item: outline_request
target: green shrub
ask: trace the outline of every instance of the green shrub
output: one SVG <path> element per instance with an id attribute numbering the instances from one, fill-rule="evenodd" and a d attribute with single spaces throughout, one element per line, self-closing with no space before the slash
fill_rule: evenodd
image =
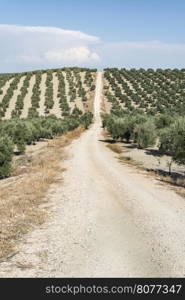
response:
<path id="1" fill-rule="evenodd" d="M 10 137 L 5 135 L 6 136 L 1 137 L 0 140 L 0 178 L 2 178 L 6 177 L 10 175 L 11 168 L 11 164 L 14 147 L 13 143 Z"/>
<path id="2" fill-rule="evenodd" d="M 155 144 L 156 138 L 156 129 L 154 123 L 152 121 L 148 120 L 148 121 L 142 124 L 138 125 L 137 132 L 137 143 L 139 148 L 146 148 Z"/>
<path id="3" fill-rule="evenodd" d="M 161 152 L 168 152 L 172 155 L 172 159 L 179 164 L 185 164 L 185 118 L 183 117 L 179 117 L 179 118 L 175 120 L 175 122 L 171 124 L 168 128 L 165 129 L 160 132 L 160 148 Z"/>

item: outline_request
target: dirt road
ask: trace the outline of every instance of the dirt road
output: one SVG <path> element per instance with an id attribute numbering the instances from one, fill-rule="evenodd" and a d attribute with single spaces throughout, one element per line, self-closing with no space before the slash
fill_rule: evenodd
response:
<path id="1" fill-rule="evenodd" d="M 67 151 L 69 156 L 65 163 L 66 170 L 64 173 L 63 184 L 55 186 L 50 192 L 51 214 L 50 220 L 41 227 L 35 230 L 22 241 L 19 246 L 19 253 L 7 262 L 1 264 L 0 276 L 15 277 L 19 276 L 26 277 L 30 276 L 35 277 L 140 277 L 185 276 L 185 236 L 184 232 L 185 224 L 185 201 L 167 186 L 159 185 L 158 181 L 131 167 L 120 164 L 113 153 L 105 147 L 101 134 L 100 106 L 102 82 L 102 74 L 98 73 L 94 106 L 95 110 L 95 122 L 90 129 L 68 147 Z"/>

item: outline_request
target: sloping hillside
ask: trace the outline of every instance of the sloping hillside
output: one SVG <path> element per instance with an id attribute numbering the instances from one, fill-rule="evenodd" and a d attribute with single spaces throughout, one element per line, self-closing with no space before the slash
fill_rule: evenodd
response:
<path id="1" fill-rule="evenodd" d="M 155 72 L 152 68 L 147 70 L 141 69 L 138 70 L 134 69 L 129 70 L 112 68 L 113 69 L 105 69 L 104 76 L 104 99 L 106 107 L 106 111 L 110 111 L 111 108 L 116 109 L 122 108 L 131 111 L 136 110 L 139 112 L 146 112 L 152 115 L 159 113 L 185 113 L 185 69 L 177 70 L 179 69 L 157 69 Z"/>
<path id="2" fill-rule="evenodd" d="M 46 116 L 52 114 L 60 118 L 69 115 L 72 110 L 75 106 L 83 112 L 92 111 L 92 102 L 95 86 L 96 70 L 92 69 L 78 68 L 64 68 L 60 69 L 54 69 L 12 74 L 0 74 L 0 119 L 10 119 L 11 117 L 28 118 L 26 117 Z"/>

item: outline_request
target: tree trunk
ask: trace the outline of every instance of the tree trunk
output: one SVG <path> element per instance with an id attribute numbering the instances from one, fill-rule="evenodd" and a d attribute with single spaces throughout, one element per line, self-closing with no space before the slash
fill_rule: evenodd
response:
<path id="1" fill-rule="evenodd" d="M 173 161 L 171 160 L 169 163 L 169 174 L 171 177 L 171 173 L 172 165 Z"/>

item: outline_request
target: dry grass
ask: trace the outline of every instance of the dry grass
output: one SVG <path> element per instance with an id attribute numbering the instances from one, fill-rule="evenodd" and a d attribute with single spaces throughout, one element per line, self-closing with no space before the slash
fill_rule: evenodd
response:
<path id="1" fill-rule="evenodd" d="M 141 162 L 138 162 L 132 159 L 131 157 L 127 156 L 119 156 L 119 159 L 121 162 L 128 163 L 126 164 L 134 166 L 141 170 L 146 170 L 146 169 Z"/>
<path id="2" fill-rule="evenodd" d="M 34 226 L 42 224 L 46 220 L 47 214 L 47 209 L 40 205 L 48 202 L 45 196 L 50 186 L 50 185 L 60 180 L 61 176 L 59 176 L 63 170 L 60 163 L 65 157 L 63 149 L 66 146 L 71 143 L 72 140 L 80 136 L 83 130 L 82 127 L 68 133 L 64 136 L 55 138 L 47 143 L 38 154 L 31 157 L 26 154 L 20 157 L 15 163 L 13 174 L 15 176 L 0 182 L 0 260 L 12 254 L 14 250 L 15 242 L 25 233 Z"/>
<path id="3" fill-rule="evenodd" d="M 101 135 L 105 140 L 106 141 L 110 140 L 110 143 L 107 143 L 106 147 L 107 147 L 114 152 L 118 154 L 121 154 L 123 151 L 122 146 L 121 148 L 120 144 L 116 143 L 111 143 L 113 142 L 108 135 L 108 133 L 104 128 L 101 132 Z"/>
<path id="4" fill-rule="evenodd" d="M 114 152 L 120 154 L 122 153 L 122 151 L 121 147 L 117 144 L 107 144 L 106 146 Z"/>
<path id="5" fill-rule="evenodd" d="M 128 162 L 133 162 L 132 158 L 128 156 L 121 156 L 120 155 L 119 160 L 124 161 L 128 161 L 126 162 L 130 161 Z"/>
<path id="6" fill-rule="evenodd" d="M 180 188 L 177 189 L 176 187 L 176 193 L 180 195 L 180 196 L 185 198 L 185 189 L 183 188 L 184 189 Z"/>
<path id="7" fill-rule="evenodd" d="M 171 185 L 176 192 L 180 195 L 184 197 L 185 197 L 185 178 L 174 178 L 170 176 L 166 176 L 160 175 L 159 176 L 160 181 Z"/>
<path id="8" fill-rule="evenodd" d="M 175 184 L 179 186 L 181 186 L 185 188 L 185 178 L 178 178 L 175 180 Z"/>

